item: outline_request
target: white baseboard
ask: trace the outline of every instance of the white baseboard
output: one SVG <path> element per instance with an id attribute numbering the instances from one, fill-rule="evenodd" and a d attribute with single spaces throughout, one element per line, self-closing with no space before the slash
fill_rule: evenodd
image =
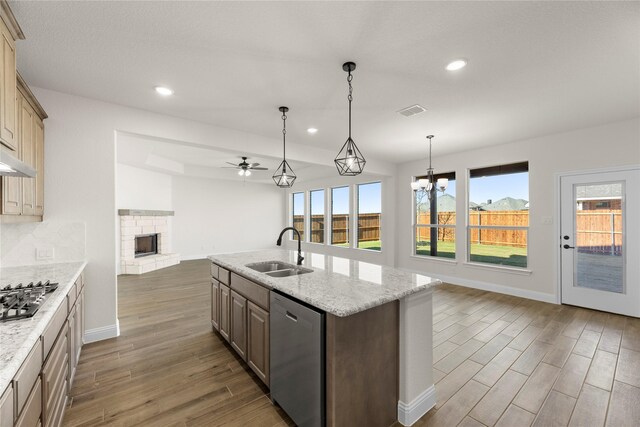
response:
<path id="1" fill-rule="evenodd" d="M 117 320 L 116 324 L 92 329 L 85 330 L 83 341 L 85 344 L 88 343 L 114 338 L 120 335 L 119 320 Z"/>
<path id="2" fill-rule="evenodd" d="M 411 402 L 407 404 L 407 403 L 400 401 L 398 403 L 398 421 L 405 426 L 411 426 L 436 405 L 436 393 L 435 386 L 431 385 L 428 389 L 425 390 Z"/>
<path id="3" fill-rule="evenodd" d="M 540 292 L 517 288 L 480 281 L 446 276 L 436 275 L 438 279 L 442 280 L 444 282 L 462 286 L 515 296 L 554 304 L 557 304 L 556 296 L 553 294 L 549 294 Z"/>

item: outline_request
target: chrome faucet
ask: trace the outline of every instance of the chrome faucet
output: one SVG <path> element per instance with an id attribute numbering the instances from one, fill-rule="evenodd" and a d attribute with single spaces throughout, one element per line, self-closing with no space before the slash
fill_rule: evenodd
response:
<path id="1" fill-rule="evenodd" d="M 300 233 L 296 228 L 292 227 L 286 227 L 281 231 L 276 244 L 280 247 L 282 242 L 282 237 L 285 232 L 289 230 L 293 231 L 297 234 L 298 238 L 298 254 L 297 265 L 301 265 L 304 258 L 301 253 L 301 237 Z"/>

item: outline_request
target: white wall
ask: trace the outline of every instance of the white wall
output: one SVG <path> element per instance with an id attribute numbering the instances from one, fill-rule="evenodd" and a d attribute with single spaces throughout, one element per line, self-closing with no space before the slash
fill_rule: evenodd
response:
<path id="1" fill-rule="evenodd" d="M 167 174 L 159 173 L 119 163 L 117 165 L 117 209 L 172 210 L 172 176 Z"/>
<path id="2" fill-rule="evenodd" d="M 555 174 L 562 172 L 640 164 L 640 118 L 630 120 L 593 128 L 584 129 L 434 158 L 435 173 L 456 171 L 457 212 L 466 212 L 467 169 L 524 161 L 529 161 L 529 181 L 530 219 L 528 257 L 529 274 L 475 266 L 465 262 L 464 250 L 466 242 L 465 215 L 458 215 L 456 227 L 456 262 L 412 256 L 412 192 L 409 186 L 413 176 L 424 174 L 424 159 L 398 165 L 397 178 L 397 201 L 396 222 L 397 240 L 396 263 L 398 267 L 428 273 L 454 283 L 507 292 L 518 295 L 556 302 L 557 292 L 557 249 L 559 238 L 553 221 L 557 215 Z"/>
<path id="3" fill-rule="evenodd" d="M 279 232 L 283 226 L 283 191 L 270 184 L 256 184 L 248 182 L 176 176 L 173 180 L 173 206 L 175 213 L 173 224 L 173 250 L 181 254 L 181 259 L 198 259 L 214 253 L 234 252 L 274 247 Z"/>
<path id="4" fill-rule="evenodd" d="M 395 179 L 390 176 L 377 175 L 364 173 L 355 177 L 342 177 L 333 169 L 333 173 L 325 178 L 297 183 L 291 189 L 286 190 L 286 198 L 284 203 L 286 208 L 283 212 L 283 223 L 291 227 L 291 193 L 306 192 L 306 210 L 309 206 L 308 201 L 309 196 L 308 191 L 321 189 L 325 189 L 325 221 L 326 227 L 330 227 L 331 187 L 350 186 L 362 183 L 382 182 L 382 202 L 381 233 L 382 251 L 375 251 L 341 247 L 324 244 L 302 242 L 303 249 L 362 261 L 394 266 L 395 262 L 396 235 L 395 231 L 396 223 L 395 217 L 396 213 Z M 290 249 L 297 249 L 297 240 L 290 240 L 285 240 L 285 246 Z M 352 206 L 357 206 L 357 195 L 352 186 L 350 194 Z M 350 226 L 350 241 L 355 241 L 355 227 Z M 292 233 L 288 232 L 285 236 L 287 239 L 291 238 Z M 352 225 L 356 217 L 351 217 Z M 356 212 L 354 207 L 351 212 Z"/>

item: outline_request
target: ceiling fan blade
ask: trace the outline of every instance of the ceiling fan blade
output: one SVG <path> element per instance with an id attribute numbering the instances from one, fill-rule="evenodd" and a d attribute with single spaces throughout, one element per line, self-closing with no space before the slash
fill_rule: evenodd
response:
<path id="1" fill-rule="evenodd" d="M 221 167 L 219 168 L 224 168 L 237 169 L 241 169 L 237 166 L 227 166 L 225 167 Z"/>
<path id="2" fill-rule="evenodd" d="M 268 170 L 268 168 L 262 167 L 255 167 L 251 168 L 251 170 Z"/>
<path id="3" fill-rule="evenodd" d="M 250 163 L 252 164 L 248 164 L 248 167 L 252 168 L 256 167 L 260 165 L 260 163 Z"/>
<path id="4" fill-rule="evenodd" d="M 233 163 L 229 162 L 224 162 L 235 167 L 238 167 L 238 164 Z"/>

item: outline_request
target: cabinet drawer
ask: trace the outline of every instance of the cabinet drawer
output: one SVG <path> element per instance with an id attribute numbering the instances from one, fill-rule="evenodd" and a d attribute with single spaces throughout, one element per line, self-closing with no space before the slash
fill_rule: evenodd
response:
<path id="1" fill-rule="evenodd" d="M 69 291 L 67 295 L 67 312 L 70 313 L 72 308 L 76 301 L 77 295 L 77 282 L 76 282 Z"/>
<path id="2" fill-rule="evenodd" d="M 45 361 L 53 345 L 65 322 L 68 314 L 67 308 L 67 304 L 63 302 L 58 309 L 47 327 L 43 333 L 41 337 L 43 348 L 43 357 Z"/>
<path id="3" fill-rule="evenodd" d="M 36 427 L 40 421 L 42 396 L 40 379 L 38 379 L 35 386 L 29 396 L 22 412 L 15 424 L 15 427 Z"/>
<path id="4" fill-rule="evenodd" d="M 64 385 L 67 376 L 68 360 L 68 342 L 66 334 L 61 334 L 51 352 L 50 356 L 44 366 L 42 372 L 42 379 L 44 410 L 44 425 L 48 424 L 49 417 L 52 412 L 54 404 L 57 400 L 59 393 L 67 394 Z"/>
<path id="5" fill-rule="evenodd" d="M 231 288 L 264 309 L 269 311 L 269 290 L 264 287 L 246 279 L 240 276 L 235 273 L 231 273 Z"/>
<path id="6" fill-rule="evenodd" d="M 219 268 L 216 264 L 212 263 L 211 266 L 211 274 L 213 278 L 217 280 L 219 276 Z"/>
<path id="7" fill-rule="evenodd" d="M 20 414 L 28 399 L 34 385 L 38 379 L 42 365 L 42 345 L 39 340 L 34 346 L 22 365 L 14 378 L 14 389 L 17 399 L 17 411 L 16 415 Z"/>
<path id="8" fill-rule="evenodd" d="M 218 267 L 219 272 L 218 275 L 218 280 L 222 283 L 228 286 L 229 286 L 230 282 L 230 272 L 222 267 Z"/>
<path id="9" fill-rule="evenodd" d="M 6 389 L 0 397 L 0 427 L 12 427 L 14 422 L 14 398 L 13 387 L 11 382 Z"/>

